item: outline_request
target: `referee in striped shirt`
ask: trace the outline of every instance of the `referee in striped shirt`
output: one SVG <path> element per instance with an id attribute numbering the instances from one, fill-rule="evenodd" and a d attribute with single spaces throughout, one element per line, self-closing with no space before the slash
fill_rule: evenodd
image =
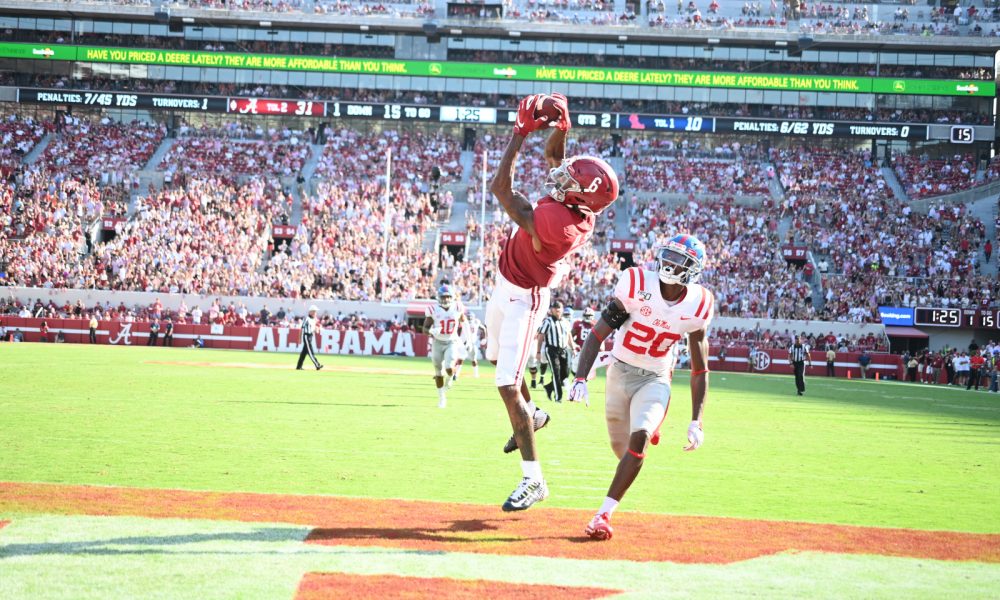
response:
<path id="1" fill-rule="evenodd" d="M 803 396 L 805 389 L 804 375 L 806 364 L 812 366 L 809 346 L 802 342 L 802 337 L 797 335 L 794 342 L 789 348 L 789 359 L 793 366 L 797 391 L 798 395 Z"/>
<path id="2" fill-rule="evenodd" d="M 562 318 L 563 306 L 561 302 L 556 301 L 551 304 L 549 314 L 543 321 L 537 336 L 539 344 L 539 359 L 544 350 L 551 372 L 551 381 L 544 386 L 549 400 L 553 399 L 557 402 L 561 402 L 562 398 L 564 380 L 568 376 L 570 337 L 571 333 L 568 321 Z"/>
<path id="3" fill-rule="evenodd" d="M 296 368 L 298 370 L 302 370 L 305 358 L 308 357 L 312 362 L 316 370 L 320 370 L 324 367 L 317 359 L 315 355 L 315 345 L 316 335 L 319 328 L 317 317 L 318 308 L 313 304 L 308 310 L 308 316 L 302 322 L 301 329 L 302 347 Z"/>

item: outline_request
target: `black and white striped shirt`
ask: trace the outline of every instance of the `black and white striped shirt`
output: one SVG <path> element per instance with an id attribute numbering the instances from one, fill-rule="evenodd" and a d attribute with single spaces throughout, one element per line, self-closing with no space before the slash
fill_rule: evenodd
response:
<path id="1" fill-rule="evenodd" d="M 803 344 L 793 344 L 789 349 L 789 360 L 792 362 L 804 362 L 808 357 L 809 347 Z"/>
<path id="2" fill-rule="evenodd" d="M 316 319 L 311 317 L 306 317 L 302 323 L 302 334 L 305 336 L 311 336 L 315 334 L 316 330 Z"/>
<path id="3" fill-rule="evenodd" d="M 544 342 L 547 346 L 557 348 L 567 348 L 570 337 L 570 329 L 565 319 L 556 320 L 547 315 L 538 331 L 543 337 Z"/>

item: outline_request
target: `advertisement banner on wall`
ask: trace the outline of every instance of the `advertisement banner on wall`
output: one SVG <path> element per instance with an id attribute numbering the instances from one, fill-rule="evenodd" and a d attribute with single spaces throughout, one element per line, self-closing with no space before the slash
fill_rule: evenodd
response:
<path id="1" fill-rule="evenodd" d="M 249 326 L 241 327 L 212 324 L 197 325 L 179 324 L 174 326 L 173 347 L 193 347 L 200 338 L 206 348 L 216 348 L 296 353 L 301 349 L 301 330 L 297 328 L 266 326 Z M 317 342 L 317 353 L 372 356 L 385 355 L 425 357 L 429 355 L 429 339 L 427 335 L 408 332 L 346 330 L 327 328 L 320 330 Z M 0 326 L 9 334 L 19 332 L 27 343 L 41 341 L 41 325 L 44 320 L 49 328 L 49 342 L 53 341 L 61 333 L 66 343 L 89 343 L 88 321 L 80 319 L 38 319 L 0 316 Z M 96 333 L 96 343 L 102 344 L 131 346 L 148 345 L 150 338 L 149 322 L 127 323 L 116 321 L 100 321 Z M 157 346 L 165 343 L 162 325 L 157 339 Z"/>
<path id="2" fill-rule="evenodd" d="M 878 308 L 881 321 L 885 326 L 910 326 L 914 325 L 914 308 L 899 307 L 879 306 Z"/>

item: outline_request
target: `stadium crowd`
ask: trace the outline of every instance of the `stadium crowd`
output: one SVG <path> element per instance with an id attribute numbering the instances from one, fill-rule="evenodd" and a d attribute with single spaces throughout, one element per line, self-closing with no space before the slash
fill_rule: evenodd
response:
<path id="1" fill-rule="evenodd" d="M 76 172 L 100 178 L 102 184 L 128 183 L 135 172 L 146 165 L 166 135 L 166 127 L 141 121 L 129 123 L 114 122 L 105 117 L 96 122 L 65 114 L 62 121 L 56 121 L 54 136 L 38 161 L 55 169 Z"/>
<path id="2" fill-rule="evenodd" d="M 459 161 L 461 151 L 458 139 L 442 132 L 430 133 L 414 130 L 384 130 L 379 134 L 369 134 L 348 128 L 334 129 L 328 128 L 325 133 L 327 140 L 316 170 L 317 177 L 338 181 L 346 179 L 373 180 L 386 175 L 386 154 L 390 150 L 393 181 L 405 180 L 429 189 L 433 166 L 440 170 L 439 184 L 450 183 L 461 179 L 462 171 Z"/>
<path id="3" fill-rule="evenodd" d="M 768 182 L 758 161 L 752 160 L 758 151 L 758 146 L 752 145 L 745 148 L 740 142 L 717 141 L 713 148 L 703 147 L 701 142 L 684 137 L 680 139 L 672 138 L 633 137 L 626 140 L 621 149 L 626 162 L 626 179 L 630 190 L 666 193 L 678 193 L 702 195 L 758 196 L 769 194 Z"/>
<path id="4" fill-rule="evenodd" d="M 882 352 L 888 351 L 887 339 L 871 334 L 863 335 L 835 335 L 832 331 L 826 334 L 819 334 L 785 328 L 781 331 L 758 327 L 754 329 L 744 328 L 717 328 L 712 331 L 713 343 L 726 348 L 787 349 L 794 341 L 795 336 L 802 336 L 803 342 L 813 350 L 833 350 L 837 352 L 859 352 L 863 351 Z"/>
<path id="5" fill-rule="evenodd" d="M 311 154 L 307 141 L 294 135 L 280 137 L 276 135 L 270 139 L 262 140 L 233 139 L 219 136 L 182 137 L 175 141 L 160 163 L 157 168 L 167 172 L 169 182 L 175 175 L 188 176 L 203 173 L 231 176 L 236 175 L 291 176 L 299 174 Z"/>
<path id="6" fill-rule="evenodd" d="M 979 184 L 976 179 L 977 168 L 974 156 L 970 154 L 957 154 L 951 157 L 942 159 L 931 159 L 927 156 L 916 156 L 898 153 L 894 158 L 895 171 L 900 181 L 904 186 L 909 197 L 915 199 L 952 193 L 968 189 Z"/>
<path id="7" fill-rule="evenodd" d="M 101 322 L 114 321 L 127 323 L 136 322 L 170 322 L 176 325 L 193 324 L 235 326 L 264 325 L 282 327 L 298 326 L 306 315 L 299 304 L 289 303 L 289 309 L 280 303 L 276 310 L 271 310 L 266 304 L 259 310 L 250 310 L 245 303 L 232 301 L 228 303 L 217 297 L 202 304 L 189 305 L 183 299 L 177 309 L 166 308 L 159 297 L 149 304 L 113 304 L 108 300 L 87 305 L 81 300 L 71 303 L 67 301 L 60 305 L 53 300 L 45 302 L 40 298 L 30 299 L 23 303 L 15 297 L 0 298 L 0 315 L 17 316 L 23 318 L 66 319 L 88 319 L 92 317 Z M 345 313 L 341 311 L 335 314 L 322 310 L 318 315 L 320 327 L 324 329 L 370 331 L 378 333 L 385 331 L 412 331 L 409 325 L 400 318 L 386 319 L 371 319 L 363 312 Z"/>
<path id="8" fill-rule="evenodd" d="M 60 125 L 6 118 L 0 128 L 11 139 L 36 139 L 48 131 L 57 132 L 37 165 L 16 170 L 1 187 L 0 214 L 9 283 L 50 287 L 62 286 L 159 291 L 398 301 L 430 295 L 442 266 L 471 303 L 479 303 L 479 261 L 437 261 L 423 250 L 440 204 L 450 204 L 450 194 L 432 197 L 430 166 L 439 166 L 442 184 L 462 180 L 457 136 L 402 129 L 373 132 L 330 128 L 317 171 L 320 180 L 302 200 L 303 218 L 292 241 L 272 240 L 270 225 L 290 222 L 294 198 L 274 177 L 251 177 L 236 183 L 239 173 L 296 174 L 309 153 L 301 132 L 263 129 L 236 122 L 210 128 L 178 124 L 179 138 L 159 166 L 171 175 L 164 190 L 152 190 L 138 202 L 132 220 L 126 220 L 134 175 L 164 137 L 164 127 L 73 119 Z M 710 259 L 703 280 L 717 290 L 720 315 L 872 321 L 877 305 L 993 306 L 1000 298 L 997 281 L 980 274 L 979 262 L 993 250 L 982 223 L 951 207 L 935 206 L 925 215 L 897 201 L 867 151 L 797 147 L 769 148 L 734 137 L 626 136 L 616 148 L 608 137 L 584 133 L 572 136 L 568 154 L 622 155 L 626 166 L 624 203 L 614 206 L 566 279 L 558 297 L 576 308 L 601 305 L 621 266 L 609 249 L 610 238 L 638 237 L 637 263 L 646 264 L 659 238 L 679 229 L 708 239 Z M 542 138 L 529 138 L 517 173 L 529 197 L 546 193 Z M 493 263 L 505 233 L 503 214 L 490 197 L 489 217 L 483 225 L 470 213 L 470 232 L 484 232 L 487 265 Z M 478 139 L 470 189 L 478 199 L 481 171 L 477 153 L 488 150 L 492 171 L 507 137 L 486 133 Z M 779 251 L 785 241 L 806 245 L 819 260 L 821 275 L 786 263 Z M 896 157 L 897 168 L 917 181 L 928 174 L 927 159 Z M 99 245 L 92 239 L 100 216 L 118 217 L 114 236 Z M 393 153 L 392 209 L 386 212 L 383 156 L 390 147 Z M 972 168 L 971 157 L 959 156 L 933 164 L 943 172 Z M 784 205 L 775 208 L 767 183 L 773 177 L 784 188 Z M 628 231 L 615 231 L 615 210 L 629 211 Z M 655 199 L 656 192 L 691 197 L 680 204 Z M 778 239 L 778 221 L 787 217 L 791 223 L 788 239 Z M 763 195 L 763 204 L 749 207 L 736 199 Z M 216 248 L 216 240 L 233 236 L 227 253 Z M 825 296 L 814 305 L 814 284 Z M 302 149 L 300 154 L 278 152 L 284 148 Z M 705 194 L 697 204 L 691 194 Z"/>

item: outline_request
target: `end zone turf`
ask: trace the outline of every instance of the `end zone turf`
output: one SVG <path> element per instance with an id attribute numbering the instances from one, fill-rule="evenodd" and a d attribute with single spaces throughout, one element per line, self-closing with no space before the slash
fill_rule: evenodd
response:
<path id="1" fill-rule="evenodd" d="M 1000 564 L 1000 534 L 975 534 L 706 517 L 695 517 L 621 512 L 614 517 L 617 533 L 613 543 L 590 542 L 581 532 L 591 515 L 589 511 L 539 507 L 525 513 L 505 515 L 495 506 L 398 500 L 383 500 L 314 496 L 202 492 L 105 487 L 10 483 L 0 483 L 0 513 L 44 513 L 206 519 L 300 524 L 314 527 L 305 541 L 312 544 L 389 547 L 429 551 L 573 558 L 713 564 L 731 563 L 789 551 L 812 551 L 842 554 L 866 554 L 947 560 L 970 560 Z"/>
<path id="2" fill-rule="evenodd" d="M 444 598 L 451 600 L 478 600 L 482 598 L 516 598 L 520 600 L 584 600 L 600 598 L 620 593 L 622 590 L 616 590 L 582 587 L 516 584 L 496 581 L 414 577 L 404 577 L 392 575 L 356 575 L 341 573 L 308 573 L 302 580 L 294 600 L 323 600 L 331 598 L 350 598 L 354 600 L 383 600 L 387 598 L 405 599 Z"/>

